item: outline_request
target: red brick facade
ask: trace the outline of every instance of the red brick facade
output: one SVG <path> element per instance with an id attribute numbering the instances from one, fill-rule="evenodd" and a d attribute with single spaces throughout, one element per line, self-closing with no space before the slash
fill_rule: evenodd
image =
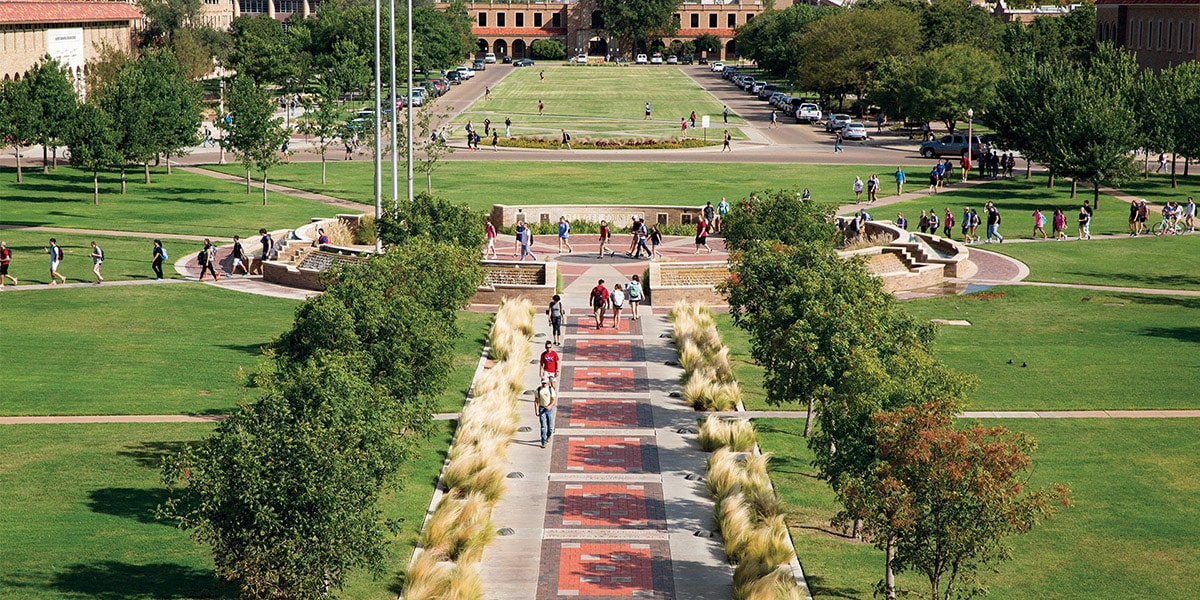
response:
<path id="1" fill-rule="evenodd" d="M 1143 68 L 1158 70 L 1187 61 L 1200 59 L 1200 49 L 1197 38 L 1197 28 L 1200 23 L 1200 0 L 1097 0 L 1097 40 L 1110 41 L 1136 54 L 1139 65 Z"/>

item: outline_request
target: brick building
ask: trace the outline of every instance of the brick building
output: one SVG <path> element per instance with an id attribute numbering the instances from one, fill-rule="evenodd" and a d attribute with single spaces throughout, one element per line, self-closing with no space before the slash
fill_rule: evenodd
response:
<path id="1" fill-rule="evenodd" d="M 1200 0 L 1097 0 L 1097 40 L 1109 41 L 1134 53 L 1141 68 L 1158 70 L 1187 61 L 1200 59 L 1200 52 L 1197 47 L 1197 24 L 1200 20 Z"/>
<path id="2" fill-rule="evenodd" d="M 222 31 L 227 30 L 233 19 L 244 14 L 253 15 L 265 14 L 273 18 L 284 22 L 295 14 L 307 18 L 316 12 L 321 0 L 203 0 L 199 18 L 214 28 Z"/>
<path id="3" fill-rule="evenodd" d="M 651 53 L 658 45 L 669 46 L 675 41 L 685 42 L 703 34 L 715 35 L 723 42 L 719 48 L 698 49 L 698 55 L 705 55 L 714 60 L 737 59 L 736 44 L 733 39 L 735 28 L 748 22 L 765 9 L 761 1 L 715 0 L 681 3 L 675 15 L 677 30 L 675 35 L 656 40 L 653 48 L 640 41 L 634 48 L 620 48 L 618 40 L 610 37 L 604 29 L 603 14 L 586 0 L 551 2 L 467 2 L 467 10 L 473 24 L 473 34 L 479 38 L 479 53 L 492 52 L 499 56 L 508 55 L 516 58 L 529 57 L 529 43 L 539 39 L 552 39 L 564 42 L 569 54 L 582 53 L 598 57 L 617 55 L 629 57 L 637 53 Z M 793 0 L 777 0 L 774 7 L 781 9 L 791 5 Z M 447 4 L 438 4 L 439 8 L 445 8 Z"/>
<path id="4" fill-rule="evenodd" d="M 139 10 L 131 4 L 123 2 L 95 1 L 45 1 L 35 2 L 0 0 L 0 78 L 9 79 L 19 78 L 44 56 L 48 54 L 70 68 L 81 90 L 85 63 L 98 56 L 100 49 L 106 45 L 127 52 L 132 52 L 134 27 L 140 23 L 142 16 Z"/>

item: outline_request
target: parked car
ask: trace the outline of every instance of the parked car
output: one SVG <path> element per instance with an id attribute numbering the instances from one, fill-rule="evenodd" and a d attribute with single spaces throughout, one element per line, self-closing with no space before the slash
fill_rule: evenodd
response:
<path id="1" fill-rule="evenodd" d="M 646 54 L 637 54 L 635 60 L 635 64 L 648 64 L 648 59 Z"/>
<path id="2" fill-rule="evenodd" d="M 771 95 L 778 92 L 777 86 L 773 84 L 765 84 L 757 89 L 757 95 L 760 100 L 765 100 L 770 99 Z"/>
<path id="3" fill-rule="evenodd" d="M 752 94 L 758 95 L 761 90 L 764 89 L 767 83 L 763 81 L 756 81 L 746 90 Z"/>
<path id="4" fill-rule="evenodd" d="M 513 62 L 513 67 L 531 67 L 535 65 L 535 61 L 531 59 L 525 58 L 521 58 L 523 59 L 518 59 Z"/>
<path id="5" fill-rule="evenodd" d="M 693 64 L 694 60 L 693 55 L 687 54 L 681 56 L 679 60 L 681 64 L 685 65 L 689 65 Z"/>
<path id="6" fill-rule="evenodd" d="M 723 72 L 725 66 L 722 62 L 716 61 L 709 64 L 710 72 L 718 73 Z"/>
<path id="7" fill-rule="evenodd" d="M 484 61 L 489 64 L 494 64 L 497 62 L 497 58 L 495 54 L 490 52 L 485 54 Z"/>
<path id="8" fill-rule="evenodd" d="M 463 83 L 463 79 L 462 75 L 456 70 L 447 72 L 445 77 L 450 84 L 455 85 L 459 85 Z"/>
<path id="9" fill-rule="evenodd" d="M 862 123 L 856 122 L 849 122 L 843 126 L 842 131 L 843 140 L 868 140 L 868 134 L 866 128 Z"/>
<path id="10" fill-rule="evenodd" d="M 967 151 L 967 135 L 956 133 L 947 135 L 937 140 L 923 142 L 920 147 L 920 153 L 923 157 L 930 158 L 940 157 L 944 155 L 956 157 L 960 157 Z M 983 145 L 981 137 L 973 134 L 971 146 L 972 158 L 976 158 L 983 153 Z"/>
<path id="11" fill-rule="evenodd" d="M 797 122 L 804 123 L 815 123 L 820 121 L 822 117 L 822 111 L 816 104 L 808 103 L 801 103 L 795 110 L 794 114 Z"/>
<path id="12" fill-rule="evenodd" d="M 677 65 L 679 62 L 678 57 L 675 55 L 669 55 L 666 60 L 666 64 L 673 64 Z"/>
<path id="13" fill-rule="evenodd" d="M 475 71 L 482 71 L 486 70 L 486 62 L 481 59 L 474 60 L 471 68 Z"/>
<path id="14" fill-rule="evenodd" d="M 851 121 L 851 117 L 846 114 L 832 114 L 825 124 L 825 128 L 827 132 L 834 132 L 842 128 L 847 123 Z"/>
<path id="15" fill-rule="evenodd" d="M 444 78 L 439 78 L 430 81 L 434 92 L 438 95 L 444 95 L 449 90 L 450 82 Z"/>
<path id="16" fill-rule="evenodd" d="M 654 53 L 650 59 L 650 64 L 663 64 L 663 57 L 661 53 Z"/>
<path id="17" fill-rule="evenodd" d="M 456 70 L 464 80 L 469 80 L 475 76 L 474 70 L 470 67 L 464 65 L 456 68 Z"/>
<path id="18" fill-rule="evenodd" d="M 501 58 L 501 62 L 504 64 L 511 64 L 513 63 L 513 59 L 510 55 L 505 55 Z"/>

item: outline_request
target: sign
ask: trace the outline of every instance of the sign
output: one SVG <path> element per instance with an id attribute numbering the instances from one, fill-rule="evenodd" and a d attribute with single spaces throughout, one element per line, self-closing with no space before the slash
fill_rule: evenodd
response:
<path id="1" fill-rule="evenodd" d="M 84 50 L 84 34 L 82 28 L 60 28 L 46 30 L 47 39 L 46 44 L 47 52 L 50 56 L 64 66 L 70 68 L 72 72 L 83 68 L 85 63 Z"/>
<path id="2" fill-rule="evenodd" d="M 706 129 L 710 127 L 710 117 L 706 115 L 702 117 L 701 126 L 702 128 Z"/>

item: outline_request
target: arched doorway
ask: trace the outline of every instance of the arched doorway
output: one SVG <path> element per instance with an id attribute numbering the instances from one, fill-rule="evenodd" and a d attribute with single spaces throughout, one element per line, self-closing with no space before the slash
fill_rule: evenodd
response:
<path id="1" fill-rule="evenodd" d="M 515 58 L 522 58 L 526 57 L 526 52 L 527 50 L 525 42 L 519 39 L 512 42 L 512 56 Z"/>
<path id="2" fill-rule="evenodd" d="M 733 40 L 731 40 L 725 44 L 725 50 L 724 48 L 725 55 L 723 60 L 735 60 L 737 57 L 737 53 L 736 42 Z"/>
<path id="3" fill-rule="evenodd" d="M 590 56 L 608 56 L 608 45 L 606 40 L 598 37 L 594 37 L 588 41 L 586 53 Z"/>
<path id="4" fill-rule="evenodd" d="M 506 55 L 508 48 L 507 43 L 503 40 L 497 40 L 493 42 L 493 53 L 500 57 Z"/>
<path id="5" fill-rule="evenodd" d="M 489 50 L 489 43 L 485 39 L 481 38 L 478 41 L 478 50 L 477 48 L 479 54 L 486 54 Z"/>

